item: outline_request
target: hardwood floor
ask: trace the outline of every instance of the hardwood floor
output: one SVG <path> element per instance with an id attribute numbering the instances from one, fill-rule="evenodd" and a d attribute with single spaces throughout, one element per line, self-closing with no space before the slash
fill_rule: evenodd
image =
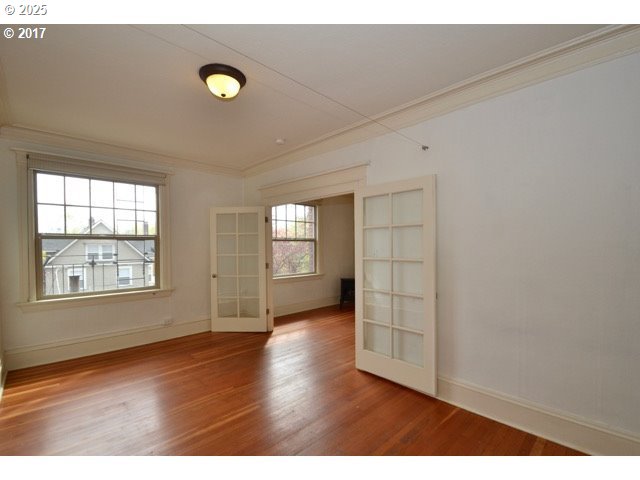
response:
<path id="1" fill-rule="evenodd" d="M 578 452 L 455 407 L 355 369 L 353 312 L 330 307 L 279 318 L 272 334 L 204 333 L 139 347 L 9 373 L 0 409 L 0 455 L 572 455 Z"/>

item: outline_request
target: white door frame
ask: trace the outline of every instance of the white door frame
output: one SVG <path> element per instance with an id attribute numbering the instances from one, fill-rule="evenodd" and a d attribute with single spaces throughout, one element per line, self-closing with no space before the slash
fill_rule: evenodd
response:
<path id="1" fill-rule="evenodd" d="M 267 261 L 270 267 L 267 273 L 267 304 L 269 312 L 267 320 L 267 329 L 272 332 L 274 325 L 273 282 L 271 267 L 272 263 L 271 206 L 287 203 L 301 203 L 307 201 L 353 193 L 366 184 L 366 168 L 368 164 L 359 165 L 340 169 L 269 185 L 259 188 L 262 204 L 265 208 L 266 215 L 269 220 L 265 236 Z"/>

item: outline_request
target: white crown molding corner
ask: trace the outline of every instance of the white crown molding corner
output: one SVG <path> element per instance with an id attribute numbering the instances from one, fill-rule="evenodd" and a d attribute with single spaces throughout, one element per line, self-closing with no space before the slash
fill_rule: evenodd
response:
<path id="1" fill-rule="evenodd" d="M 2 125 L 0 129 L 0 139 L 6 140 L 17 143 L 16 148 L 35 153 L 32 147 L 36 146 L 38 153 L 43 153 L 63 155 L 68 151 L 73 151 L 77 155 L 90 155 L 92 160 L 113 162 L 115 160 L 128 166 L 134 161 L 137 166 L 146 168 L 150 166 L 170 168 L 180 168 L 235 177 L 242 177 L 242 170 L 206 164 L 202 162 L 171 156 L 123 146 L 113 145 L 103 142 L 53 132 L 45 131 L 21 125 Z M 51 151 L 51 149 L 59 149 L 64 151 Z"/>
<path id="2" fill-rule="evenodd" d="M 437 398 L 453 405 L 549 440 L 592 455 L 640 455 L 640 439 L 637 435 L 596 424 L 586 419 L 574 417 L 563 412 L 559 412 L 493 391 L 439 375 Z"/>
<path id="3" fill-rule="evenodd" d="M 640 51 L 640 25 L 612 25 L 498 68 L 473 77 L 372 118 L 374 122 L 366 121 L 332 132 L 318 139 L 276 156 L 268 158 L 242 171 L 244 177 L 251 177 L 317 155 L 380 136 L 394 130 L 404 128 L 500 95 L 626 55 Z"/>

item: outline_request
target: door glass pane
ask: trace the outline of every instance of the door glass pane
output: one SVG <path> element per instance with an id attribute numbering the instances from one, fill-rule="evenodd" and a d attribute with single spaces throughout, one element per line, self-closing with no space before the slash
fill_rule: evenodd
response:
<path id="1" fill-rule="evenodd" d="M 238 239 L 239 243 L 239 248 L 238 253 L 245 254 L 256 254 L 259 252 L 258 243 L 258 234 L 246 234 L 244 235 L 239 235 Z"/>
<path id="2" fill-rule="evenodd" d="M 384 327 L 371 323 L 365 322 L 363 323 L 364 345 L 364 349 L 381 354 L 386 356 L 390 356 L 390 344 L 389 340 L 390 330 L 388 327 Z"/>
<path id="3" fill-rule="evenodd" d="M 237 301 L 234 299 L 219 299 L 218 304 L 218 317 L 237 317 Z"/>
<path id="4" fill-rule="evenodd" d="M 237 297 L 237 277 L 229 276 L 218 276 L 218 295 L 221 297 Z"/>
<path id="5" fill-rule="evenodd" d="M 217 233 L 236 233 L 236 214 L 217 214 L 216 223 Z"/>
<path id="6" fill-rule="evenodd" d="M 392 224 L 422 224 L 422 198 L 423 194 L 422 190 L 416 190 L 404 192 L 396 193 L 392 195 L 393 211 Z"/>
<path id="7" fill-rule="evenodd" d="M 393 324 L 396 325 L 421 331 L 423 330 L 422 326 L 424 313 L 423 310 L 423 299 L 418 298 L 399 296 L 394 296 L 393 301 Z"/>
<path id="8" fill-rule="evenodd" d="M 416 227 L 395 227 L 393 230 L 393 258 L 422 259 L 422 227 Z"/>
<path id="9" fill-rule="evenodd" d="M 391 250 L 390 233 L 388 228 L 375 228 L 364 230 L 364 257 L 376 257 L 389 258 L 391 255 Z"/>
<path id="10" fill-rule="evenodd" d="M 240 293 L 240 297 L 258 297 L 258 277 L 240 277 L 239 280 Z"/>
<path id="11" fill-rule="evenodd" d="M 236 235 L 218 235 L 217 240 L 217 249 L 218 253 L 223 254 L 236 254 Z"/>
<path id="12" fill-rule="evenodd" d="M 259 318 L 259 299 L 253 299 L 241 298 L 239 302 L 240 308 L 239 317 L 250 318 Z"/>
<path id="13" fill-rule="evenodd" d="M 368 197 L 364 198 L 364 226 L 389 225 L 389 199 L 388 195 Z"/>
<path id="14" fill-rule="evenodd" d="M 232 275 L 236 275 L 237 271 L 236 270 L 236 256 L 222 256 L 218 255 L 217 260 L 217 274 L 221 276 Z"/>
<path id="15" fill-rule="evenodd" d="M 239 233 L 258 233 L 258 213 L 240 213 L 238 216 L 238 223 L 239 221 L 238 229 Z"/>
<path id="16" fill-rule="evenodd" d="M 390 295 L 385 293 L 371 292 L 364 292 L 364 319 L 372 320 L 384 323 L 390 323 Z"/>
<path id="17" fill-rule="evenodd" d="M 247 255 L 238 257 L 239 271 L 239 275 L 258 275 L 259 270 L 258 259 L 258 254 L 254 255 Z"/>
<path id="18" fill-rule="evenodd" d="M 399 293 L 422 294 L 422 262 L 394 262 L 393 269 L 393 291 Z"/>
<path id="19" fill-rule="evenodd" d="M 364 260 L 364 288 L 368 289 L 389 291 L 391 286 L 391 275 L 390 262 L 386 261 L 370 260 Z"/>
<path id="20" fill-rule="evenodd" d="M 393 358 L 395 358 L 422 367 L 423 365 L 423 335 L 394 329 L 393 332 Z"/>

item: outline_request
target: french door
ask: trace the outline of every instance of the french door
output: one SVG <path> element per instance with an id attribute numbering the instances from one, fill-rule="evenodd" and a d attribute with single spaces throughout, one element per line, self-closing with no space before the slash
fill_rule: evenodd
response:
<path id="1" fill-rule="evenodd" d="M 211 331 L 261 332 L 267 331 L 265 237 L 265 220 L 264 207 L 217 207 L 210 210 L 211 284 Z"/>
<path id="2" fill-rule="evenodd" d="M 362 188 L 355 195 L 356 249 L 356 367 L 430 395 L 436 395 L 436 326 L 435 269 L 435 175 L 417 179 Z"/>

